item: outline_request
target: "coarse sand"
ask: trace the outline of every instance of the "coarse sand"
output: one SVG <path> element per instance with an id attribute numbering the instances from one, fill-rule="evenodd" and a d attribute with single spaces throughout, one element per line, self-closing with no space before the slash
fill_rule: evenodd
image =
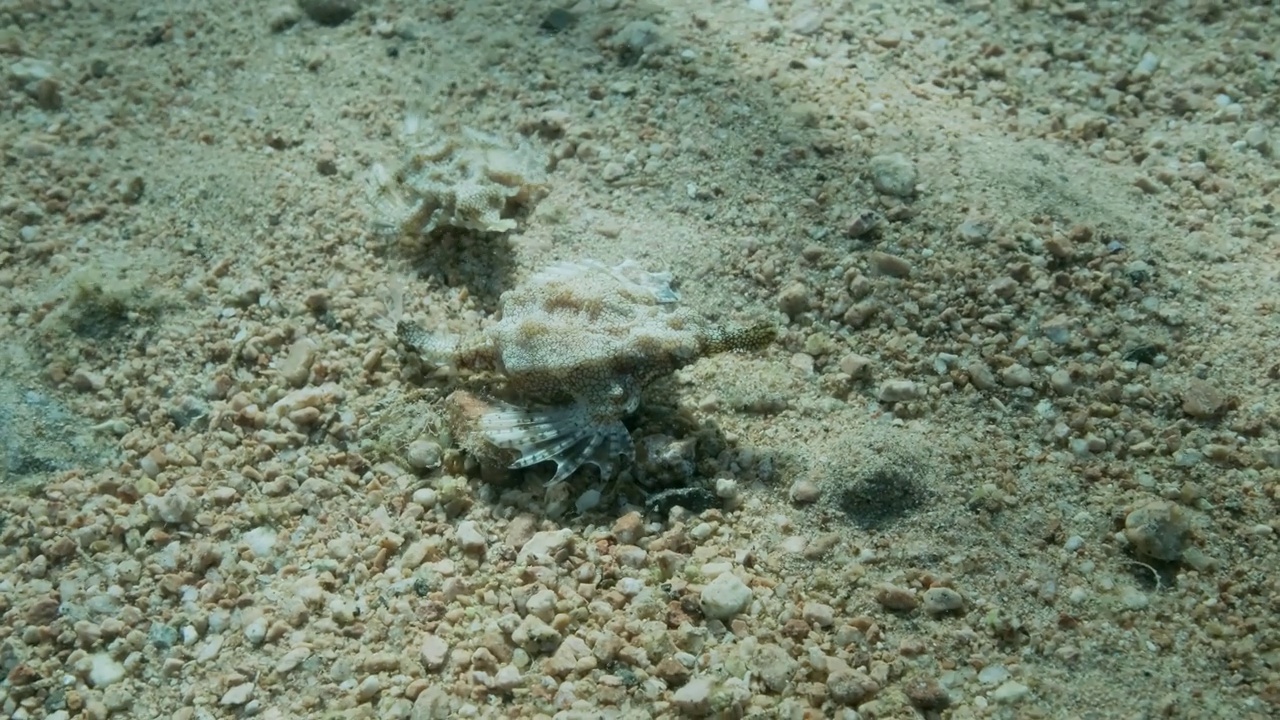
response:
<path id="1" fill-rule="evenodd" d="M 0 0 L 0 710 L 14 720 L 270 718 L 1268 718 L 1280 713 L 1280 124 L 1280 15 L 1268 1 L 586 0 L 579 2 L 312 0 L 261 2 Z M 771 319 L 780 333 L 768 350 L 708 357 L 651 386 L 627 425 L 638 452 L 615 478 L 588 468 L 549 488 L 550 464 L 512 471 L 458 428 L 485 401 L 479 378 L 426 366 L 395 339 L 396 318 L 461 335 L 493 324 L 502 294 L 554 262 L 590 260 L 671 273 L 682 303 L 716 322 Z M 414 138 L 486 137 L 482 152 L 456 145 L 457 189 L 433 175 L 428 202 L 457 204 L 407 238 L 379 232 L 367 193 L 375 166 L 391 184 Z M 502 142 L 539 159 L 537 194 L 483 195 Z"/>

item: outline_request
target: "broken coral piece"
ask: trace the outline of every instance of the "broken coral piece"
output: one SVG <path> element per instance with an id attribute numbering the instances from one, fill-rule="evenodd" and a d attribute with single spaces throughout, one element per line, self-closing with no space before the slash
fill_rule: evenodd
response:
<path id="1" fill-rule="evenodd" d="M 557 470 L 549 483 L 561 482 L 585 464 L 597 465 L 603 478 L 613 476 L 619 458 L 634 459 L 633 441 L 622 421 L 639 407 L 641 390 L 651 382 L 708 355 L 734 350 L 757 350 L 771 343 L 777 333 L 773 325 L 718 325 L 679 305 L 668 274 L 647 272 L 631 261 L 610 267 L 594 261 L 555 265 L 502 295 L 501 320 L 470 339 L 439 336 L 406 321 L 397 328 L 401 340 L 430 363 L 470 370 L 493 370 L 505 379 L 510 402 L 491 401 L 469 419 L 470 428 L 493 447 L 518 452 L 513 469 L 554 461 Z"/>

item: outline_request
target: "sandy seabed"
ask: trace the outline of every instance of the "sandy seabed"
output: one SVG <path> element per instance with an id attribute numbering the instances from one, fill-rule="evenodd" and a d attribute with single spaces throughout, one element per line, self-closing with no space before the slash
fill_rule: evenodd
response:
<path id="1" fill-rule="evenodd" d="M 0 704 L 7 718 L 75 718 L 1267 718 L 1280 707 L 1280 235 L 1279 16 L 1269 2 L 827 2 L 731 1 L 435 2 L 167 3 L 0 0 Z M 466 334 L 492 322 L 503 293 L 550 263 L 588 259 L 671 272 L 683 303 L 716 320 L 772 318 L 781 335 L 766 352 L 709 357 L 652 386 L 629 425 L 641 457 L 606 483 L 588 470 L 549 490 L 547 465 L 512 472 L 479 462 L 451 431 L 442 398 L 472 380 L 426 369 L 388 331 L 393 309 L 429 327 Z M 404 159 L 406 120 L 431 134 L 477 130 L 549 159 L 545 195 L 505 234 L 457 228 L 400 241 L 373 231 L 366 194 L 371 167 Z M 699 508 L 646 501 L 665 485 L 696 489 Z"/>

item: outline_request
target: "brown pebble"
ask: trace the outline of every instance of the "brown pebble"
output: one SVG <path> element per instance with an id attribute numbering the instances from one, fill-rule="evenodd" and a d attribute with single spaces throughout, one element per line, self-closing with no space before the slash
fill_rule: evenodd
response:
<path id="1" fill-rule="evenodd" d="M 807 479 L 799 479 L 791 486 L 789 494 L 792 502 L 798 504 L 810 504 L 817 501 L 821 495 L 821 490 L 815 483 Z"/>
<path id="2" fill-rule="evenodd" d="M 911 275 L 912 269 L 911 264 L 903 258 L 887 253 L 877 251 L 869 254 L 870 270 L 875 274 L 898 278 L 905 278 Z"/>
<path id="3" fill-rule="evenodd" d="M 43 597 L 27 608 L 25 615 L 27 624 L 36 626 L 52 624 L 58 617 L 60 605 L 59 601 L 52 597 Z"/>
<path id="4" fill-rule="evenodd" d="M 621 545 L 634 545 L 643 536 L 643 520 L 639 512 L 632 511 L 619 518 L 612 527 L 612 533 Z"/>
<path id="5" fill-rule="evenodd" d="M 831 532 L 820 536 L 813 540 L 803 551 L 802 556 L 807 559 L 812 560 L 820 559 L 840 543 L 841 537 L 839 533 Z"/>
<path id="6" fill-rule="evenodd" d="M 810 631 L 810 625 L 805 621 L 798 618 L 793 618 L 785 623 L 781 629 L 780 633 L 786 637 L 798 640 L 807 637 Z"/>
<path id="7" fill-rule="evenodd" d="M 1211 419 L 1219 415 L 1226 403 L 1225 399 L 1222 393 L 1207 382 L 1198 378 L 1192 379 L 1182 394 L 1182 411 L 1195 419 Z"/>
<path id="8" fill-rule="evenodd" d="M 904 691 L 911 704 L 918 709 L 924 711 L 937 711 L 947 708 L 950 704 L 950 696 L 935 678 L 915 678 L 905 684 Z"/>
<path id="9" fill-rule="evenodd" d="M 1055 236 L 1045 241 L 1044 246 L 1047 252 L 1055 258 L 1062 260 L 1068 260 L 1074 256 L 1075 250 L 1073 244 L 1067 238 L 1060 236 Z"/>
<path id="10" fill-rule="evenodd" d="M 856 216 L 845 228 L 845 235 L 850 238 L 855 239 L 867 235 L 877 229 L 884 218 L 874 211 L 865 211 Z"/>
<path id="11" fill-rule="evenodd" d="M 906 612 L 914 610 L 918 606 L 918 601 L 915 595 L 911 590 L 890 584 L 883 584 L 876 590 L 875 599 L 879 604 L 887 609 L 900 612 Z"/>
<path id="12" fill-rule="evenodd" d="M 666 682 L 672 686 L 682 686 L 689 678 L 691 673 L 689 669 L 682 663 L 672 657 L 665 657 L 654 669 L 654 675 Z"/>
<path id="13" fill-rule="evenodd" d="M 790 318 L 794 317 L 809 310 L 811 306 L 809 291 L 802 283 L 793 283 L 785 288 L 779 293 L 777 301 L 779 309 Z"/>
<path id="14" fill-rule="evenodd" d="M 533 536 L 536 530 L 537 520 L 532 514 L 522 513 L 511 520 L 508 526 L 504 541 L 507 546 L 518 549 L 524 546 Z"/>

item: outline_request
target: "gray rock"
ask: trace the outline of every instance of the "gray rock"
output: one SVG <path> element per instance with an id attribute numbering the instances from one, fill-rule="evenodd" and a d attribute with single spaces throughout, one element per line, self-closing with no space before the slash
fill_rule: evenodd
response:
<path id="1" fill-rule="evenodd" d="M 870 161 L 870 173 L 873 186 L 880 193 L 896 197 L 905 198 L 914 195 L 918 175 L 914 164 L 901 153 L 874 156 Z"/>
<path id="2" fill-rule="evenodd" d="M 880 387 L 877 398 L 882 402 L 901 402 L 920 399 L 924 396 L 924 391 L 917 383 L 904 379 L 893 379 L 884 381 Z"/>

